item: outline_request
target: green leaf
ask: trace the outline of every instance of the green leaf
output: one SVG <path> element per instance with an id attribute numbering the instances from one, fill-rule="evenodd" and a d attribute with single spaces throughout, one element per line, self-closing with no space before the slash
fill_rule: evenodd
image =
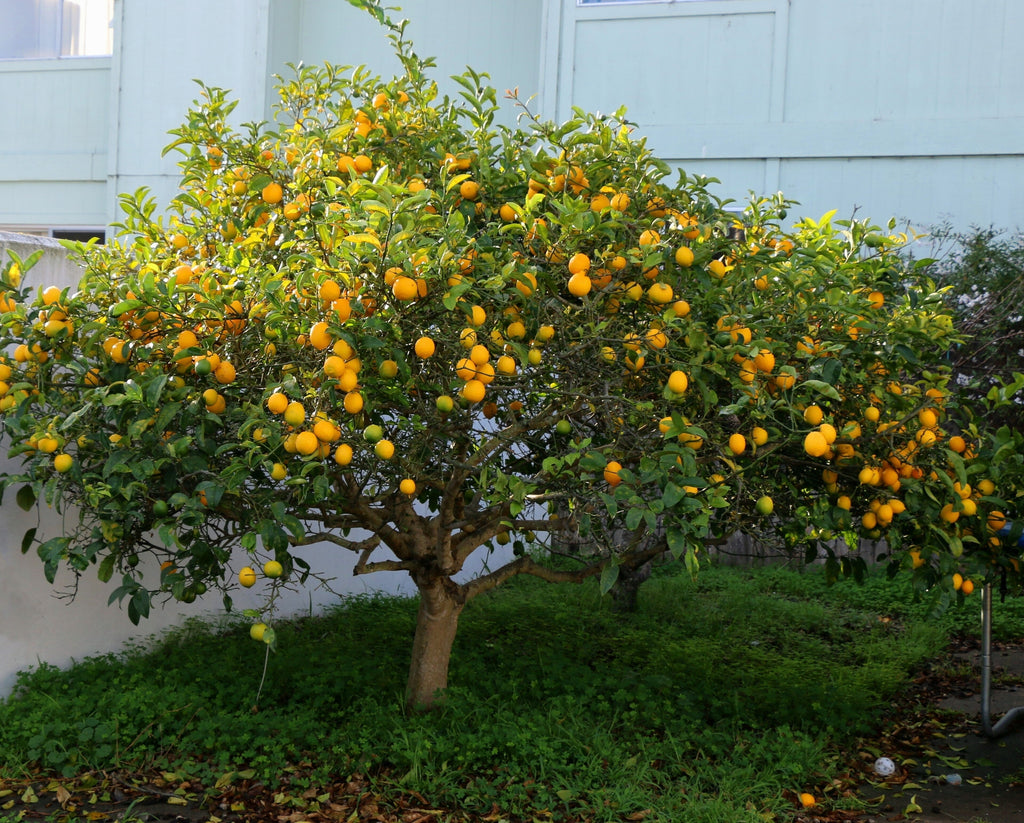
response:
<path id="1" fill-rule="evenodd" d="M 116 560 L 116 556 L 112 554 L 108 554 L 99 565 L 97 574 L 100 581 L 105 583 L 110 581 L 113 574 Z"/>
<path id="2" fill-rule="evenodd" d="M 21 549 L 22 554 L 26 554 L 29 550 L 34 542 L 37 531 L 37 527 L 32 527 L 26 531 L 22 538 Z"/>
<path id="3" fill-rule="evenodd" d="M 626 526 L 629 530 L 633 530 L 637 528 L 644 517 L 644 510 L 638 507 L 633 507 L 628 510 L 625 520 Z"/>
<path id="4" fill-rule="evenodd" d="M 619 565 L 613 561 L 605 565 L 602 571 L 600 583 L 600 590 L 602 594 L 607 594 L 617 581 L 619 574 Z"/>
<path id="5" fill-rule="evenodd" d="M 29 511 L 34 507 L 36 500 L 36 494 L 33 488 L 29 485 L 21 486 L 16 494 L 16 501 L 18 506 L 25 511 Z"/>
<path id="6" fill-rule="evenodd" d="M 170 376 L 166 373 L 162 373 L 159 377 L 151 382 L 146 388 L 146 400 L 149 406 L 155 407 Z"/>
<path id="7" fill-rule="evenodd" d="M 685 490 L 679 486 L 670 482 L 665 487 L 662 498 L 662 502 L 665 508 L 673 508 L 686 494 Z"/>
<path id="8" fill-rule="evenodd" d="M 820 394 L 824 396 L 837 401 L 841 399 L 839 393 L 832 385 L 820 380 L 811 379 L 803 382 L 802 386 L 806 386 L 816 391 Z"/>

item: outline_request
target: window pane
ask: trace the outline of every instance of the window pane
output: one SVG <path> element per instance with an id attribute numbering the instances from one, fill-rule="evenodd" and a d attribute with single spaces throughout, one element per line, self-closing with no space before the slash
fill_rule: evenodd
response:
<path id="1" fill-rule="evenodd" d="M 113 0 L 0 0 L 0 58 L 52 58 L 62 56 L 82 56 L 105 55 L 112 53 L 112 34 Z"/>

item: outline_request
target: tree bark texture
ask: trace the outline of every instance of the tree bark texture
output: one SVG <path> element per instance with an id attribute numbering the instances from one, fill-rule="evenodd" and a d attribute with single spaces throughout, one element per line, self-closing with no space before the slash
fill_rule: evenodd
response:
<path id="1" fill-rule="evenodd" d="M 406 703 L 409 710 L 420 711 L 429 710 L 441 699 L 447 686 L 449 665 L 453 643 L 457 632 L 458 619 L 464 604 L 458 596 L 456 586 L 444 578 L 436 578 L 419 585 L 420 602 L 418 612 L 409 674 L 406 691 Z"/>

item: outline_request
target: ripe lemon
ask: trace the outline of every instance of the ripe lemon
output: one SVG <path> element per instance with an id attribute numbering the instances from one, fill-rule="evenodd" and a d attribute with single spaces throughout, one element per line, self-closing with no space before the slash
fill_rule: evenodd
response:
<path id="1" fill-rule="evenodd" d="M 609 461 L 603 471 L 603 475 L 605 480 L 610 486 L 615 487 L 621 483 L 621 479 L 620 472 L 622 468 L 621 464 L 616 461 Z"/>
<path id="2" fill-rule="evenodd" d="M 682 267 L 687 268 L 693 265 L 694 259 L 694 252 L 687 246 L 682 246 L 676 250 L 674 257 L 677 264 Z"/>
<path id="3" fill-rule="evenodd" d="M 768 441 L 769 435 L 766 429 L 762 427 L 753 427 L 751 438 L 756 446 L 763 446 Z"/>
<path id="4" fill-rule="evenodd" d="M 265 633 L 268 627 L 264 622 L 254 623 L 250 628 L 250 638 L 258 642 L 264 641 Z"/>
<path id="5" fill-rule="evenodd" d="M 251 587 L 256 583 L 257 577 L 256 571 L 251 566 L 246 566 L 241 569 L 238 574 L 238 578 L 240 585 L 247 588 Z"/>
<path id="6" fill-rule="evenodd" d="M 673 305 L 673 311 L 676 317 L 686 317 L 690 312 L 690 304 L 685 300 L 676 300 Z"/>
<path id="7" fill-rule="evenodd" d="M 672 288 L 669 284 L 657 282 L 649 286 L 647 294 L 652 303 L 659 304 L 666 304 L 673 301 L 674 295 Z"/>
<path id="8" fill-rule="evenodd" d="M 348 465 L 351 461 L 353 454 L 352 447 L 345 443 L 341 444 L 335 449 L 334 456 L 335 463 L 341 466 Z"/>
<path id="9" fill-rule="evenodd" d="M 270 412 L 276 414 L 283 414 L 289 405 L 289 401 L 286 395 L 281 392 L 275 392 L 267 399 L 266 404 Z"/>
<path id="10" fill-rule="evenodd" d="M 340 431 L 336 425 L 329 420 L 321 418 L 317 420 L 313 427 L 312 431 L 319 442 L 335 442 L 340 436 Z"/>
<path id="11" fill-rule="evenodd" d="M 998 531 L 1006 525 L 1007 521 L 1006 515 L 996 509 L 988 513 L 986 521 L 989 528 L 994 531 Z"/>
<path id="12" fill-rule="evenodd" d="M 281 563 L 275 560 L 270 560 L 263 565 L 263 572 L 266 577 L 273 579 L 281 577 L 283 573 L 283 567 Z"/>
<path id="13" fill-rule="evenodd" d="M 965 596 L 971 594 L 974 590 L 975 586 L 972 580 L 966 579 L 962 582 L 960 590 Z"/>
<path id="14" fill-rule="evenodd" d="M 568 269 L 571 275 L 582 274 L 586 274 L 589 270 L 591 266 L 591 261 L 588 255 L 582 252 L 578 252 L 570 258 L 568 265 Z"/>
<path id="15" fill-rule="evenodd" d="M 55 470 L 60 473 L 65 473 L 72 468 L 74 461 L 72 455 L 65 453 L 60 453 L 55 456 L 53 461 Z"/>
<path id="16" fill-rule="evenodd" d="M 733 433 L 730 437 L 727 445 L 734 455 L 740 456 L 746 451 L 747 445 L 746 437 L 739 433 Z"/>
<path id="17" fill-rule="evenodd" d="M 959 518 L 960 512 L 955 510 L 952 503 L 946 503 L 940 511 L 940 519 L 950 524 L 955 523 Z"/>
<path id="18" fill-rule="evenodd" d="M 800 794 L 799 798 L 802 806 L 805 808 L 810 808 L 815 806 L 817 802 L 815 797 L 809 793 L 805 792 Z"/>
<path id="19" fill-rule="evenodd" d="M 296 438 L 295 445 L 296 451 L 300 454 L 307 456 L 311 455 L 318 450 L 320 441 L 312 431 L 306 430 L 299 433 Z"/>
<path id="20" fill-rule="evenodd" d="M 471 403 L 477 403 L 483 400 L 486 392 L 486 385 L 478 379 L 471 379 L 466 381 L 460 392 L 461 396 Z"/>
<path id="21" fill-rule="evenodd" d="M 418 297 L 418 287 L 415 279 L 405 275 L 401 275 L 395 279 L 392 285 L 392 292 L 395 298 L 400 301 L 409 301 Z"/>
<path id="22" fill-rule="evenodd" d="M 822 409 L 816 405 L 811 405 L 804 410 L 803 417 L 808 424 L 814 426 L 821 424 L 824 416 Z"/>
<path id="23" fill-rule="evenodd" d="M 270 205 L 275 205 L 283 200 L 283 189 L 281 185 L 275 182 L 271 182 L 262 189 L 261 196 L 264 202 Z"/>
<path id="24" fill-rule="evenodd" d="M 516 372 L 516 363 L 513 357 L 506 355 L 502 355 L 497 360 L 495 364 L 496 372 L 503 375 L 514 375 Z"/>
<path id="25" fill-rule="evenodd" d="M 234 382 L 236 378 L 236 369 L 229 361 L 221 361 L 214 370 L 214 377 L 217 382 L 224 385 L 229 384 Z"/>
<path id="26" fill-rule="evenodd" d="M 593 285 L 592 281 L 588 275 L 582 272 L 578 272 L 570 277 L 567 286 L 569 293 L 576 297 L 583 297 L 590 293 Z"/>
<path id="27" fill-rule="evenodd" d="M 414 480 L 410 478 L 404 478 L 399 485 L 399 489 L 404 495 L 411 496 L 416 493 L 416 484 Z"/>
<path id="28" fill-rule="evenodd" d="M 297 427 L 303 424 L 306 418 L 306 411 L 304 405 L 298 401 L 293 401 L 288 403 L 284 411 L 284 418 L 287 423 L 292 426 Z"/>
<path id="29" fill-rule="evenodd" d="M 829 449 L 829 445 L 824 435 L 818 431 L 812 431 L 806 435 L 804 442 L 804 449 L 807 454 L 813 457 L 820 457 L 826 454 Z"/>
<path id="30" fill-rule="evenodd" d="M 385 439 L 381 439 L 375 444 L 374 449 L 376 455 L 380 458 L 386 460 L 390 459 L 394 454 L 395 448 L 393 443 L 389 440 Z"/>
<path id="31" fill-rule="evenodd" d="M 343 404 L 346 412 L 350 414 L 358 414 L 364 407 L 364 399 L 360 391 L 350 390 L 344 396 Z"/>
<path id="32" fill-rule="evenodd" d="M 685 372 L 678 370 L 674 370 L 669 376 L 667 383 L 669 390 L 676 394 L 684 394 L 688 387 L 689 379 Z"/>
<path id="33" fill-rule="evenodd" d="M 424 359 L 430 358 L 435 352 L 436 346 L 433 340 L 429 337 L 425 336 L 420 336 L 414 345 L 414 351 L 417 357 Z"/>
<path id="34" fill-rule="evenodd" d="M 333 342 L 333 338 L 328 329 L 328 324 L 324 321 L 319 321 L 311 327 L 308 337 L 310 344 L 315 348 L 322 351 L 330 347 Z"/>
<path id="35" fill-rule="evenodd" d="M 272 467 L 270 472 L 272 479 L 279 481 L 284 480 L 288 474 L 286 466 L 283 463 L 275 462 Z"/>

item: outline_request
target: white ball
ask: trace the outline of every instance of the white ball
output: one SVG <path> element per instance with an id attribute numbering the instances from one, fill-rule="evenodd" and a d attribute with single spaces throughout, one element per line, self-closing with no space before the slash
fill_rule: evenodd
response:
<path id="1" fill-rule="evenodd" d="M 874 772 L 880 776 L 887 777 L 895 773 L 896 769 L 894 761 L 887 757 L 879 757 L 874 764 Z"/>

